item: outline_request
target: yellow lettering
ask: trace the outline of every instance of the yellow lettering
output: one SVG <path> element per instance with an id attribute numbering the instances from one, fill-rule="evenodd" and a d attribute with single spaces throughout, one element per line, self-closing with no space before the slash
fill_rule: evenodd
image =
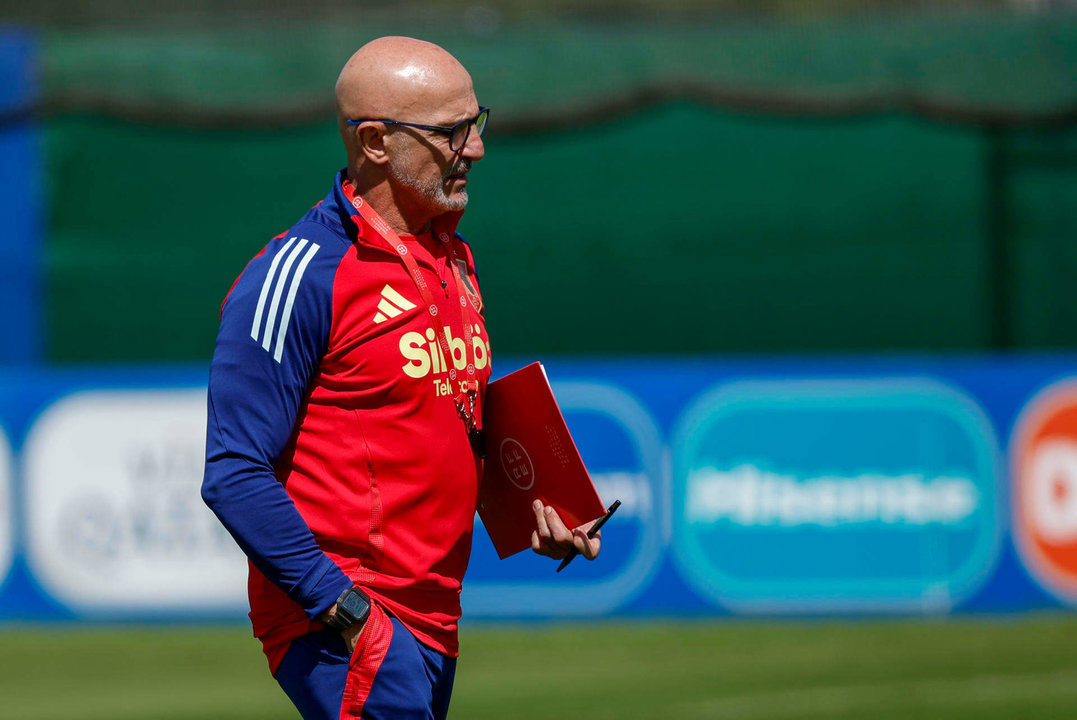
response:
<path id="1" fill-rule="evenodd" d="M 435 339 L 435 334 L 433 329 L 426 329 L 426 337 L 428 341 L 429 355 L 432 360 L 432 370 L 435 375 L 440 373 L 444 364 L 442 360 L 442 355 Z"/>
<path id="2" fill-rule="evenodd" d="M 424 348 L 425 339 L 419 332 L 408 332 L 402 336 L 399 342 L 399 349 L 404 358 L 411 361 L 402 366 L 403 371 L 412 378 L 421 378 L 429 374 L 431 369 L 431 358 Z"/>
<path id="3" fill-rule="evenodd" d="M 481 338 L 476 335 L 472 338 L 473 349 L 475 357 L 475 366 L 477 370 L 482 370 L 488 365 L 488 350 L 486 345 Z"/>
<path id="4" fill-rule="evenodd" d="M 444 331 L 452 356 L 453 364 L 457 370 L 461 370 L 465 369 L 467 365 L 466 354 L 466 347 L 463 340 L 458 338 L 453 338 L 450 330 L 447 326 Z"/>

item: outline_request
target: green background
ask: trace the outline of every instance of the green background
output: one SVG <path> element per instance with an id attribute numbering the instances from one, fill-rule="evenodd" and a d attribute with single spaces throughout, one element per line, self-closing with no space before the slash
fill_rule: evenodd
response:
<path id="1" fill-rule="evenodd" d="M 950 14 L 940 18 L 873 18 L 785 21 L 503 24 L 491 31 L 430 26 L 416 35 L 440 41 L 472 68 L 480 101 L 493 107 L 485 158 L 473 173 L 471 206 L 460 228 L 476 251 L 496 354 L 751 353 L 1072 348 L 1075 342 L 1077 253 L 1077 16 Z M 330 88 L 339 66 L 355 47 L 380 33 L 406 30 L 384 20 L 373 27 L 315 23 L 298 29 L 269 26 L 124 30 L 52 30 L 42 33 L 43 152 L 46 159 L 45 354 L 50 362 L 204 361 L 211 355 L 220 301 L 248 259 L 325 194 L 343 158 L 331 111 Z"/>

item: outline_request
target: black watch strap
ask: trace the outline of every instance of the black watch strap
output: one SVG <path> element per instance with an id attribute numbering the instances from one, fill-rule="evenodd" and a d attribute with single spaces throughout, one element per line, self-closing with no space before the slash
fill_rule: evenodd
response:
<path id="1" fill-rule="evenodd" d="M 334 615 L 325 622 L 327 626 L 339 632 L 343 631 L 357 624 L 363 624 L 370 614 L 371 604 L 369 596 L 360 587 L 353 587 L 345 590 L 338 598 L 336 602 L 336 609 Z"/>

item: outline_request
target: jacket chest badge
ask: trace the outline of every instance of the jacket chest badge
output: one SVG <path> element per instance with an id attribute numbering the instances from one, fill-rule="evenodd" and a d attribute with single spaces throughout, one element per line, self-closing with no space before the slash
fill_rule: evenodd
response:
<path id="1" fill-rule="evenodd" d="M 466 262 L 462 259 L 458 258 L 454 258 L 459 274 L 463 281 L 465 292 L 469 300 L 476 311 L 482 315 L 484 308 L 480 295 L 473 284 L 469 275 Z"/>

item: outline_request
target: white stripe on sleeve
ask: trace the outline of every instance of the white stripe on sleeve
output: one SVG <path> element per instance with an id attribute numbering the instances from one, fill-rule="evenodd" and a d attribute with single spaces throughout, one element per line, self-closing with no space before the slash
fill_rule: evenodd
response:
<path id="1" fill-rule="evenodd" d="M 251 338 L 257 340 L 265 304 L 272 283 L 275 277 L 277 268 L 282 257 L 297 238 L 293 237 L 277 252 L 272 261 L 269 270 L 262 287 L 256 309 L 252 326 Z"/>
<path id="2" fill-rule="evenodd" d="M 320 248 L 318 244 L 312 242 L 310 247 L 300 262 L 290 284 L 279 328 L 274 355 L 275 360 L 280 363 L 282 358 L 284 345 L 295 298 L 301 281 L 307 265 Z"/>
<path id="3" fill-rule="evenodd" d="M 262 341 L 262 346 L 267 352 L 270 348 L 272 335 L 275 328 L 276 318 L 284 288 L 285 281 L 296 258 L 307 244 L 307 240 L 301 239 L 286 259 L 273 290 L 273 296 L 270 306 Z"/>

